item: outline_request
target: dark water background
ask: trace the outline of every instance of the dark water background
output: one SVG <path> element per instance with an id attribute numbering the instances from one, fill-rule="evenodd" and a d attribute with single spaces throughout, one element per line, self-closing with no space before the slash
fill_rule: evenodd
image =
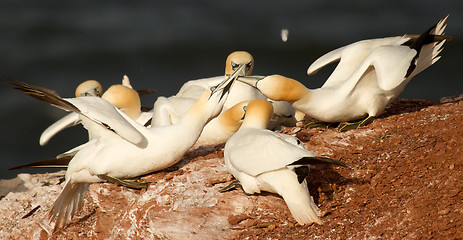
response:
<path id="1" fill-rule="evenodd" d="M 412 80 L 400 97 L 438 100 L 442 97 L 463 93 L 463 80 L 459 74 L 461 64 L 463 28 L 463 2 L 446 0 L 372 1 L 367 0 L 347 1 L 297 0 L 245 1 L 241 0 L 227 1 L 204 0 L 200 1 L 38 1 L 34 0 L 14 1 L 2 0 L 0 4 L 0 78 L 18 80 L 56 90 L 62 96 L 73 97 L 75 87 L 84 80 L 93 79 L 99 80 L 105 88 L 120 81 L 123 74 L 128 74 L 135 88 L 154 88 L 158 90 L 157 94 L 142 98 L 144 105 L 151 107 L 157 97 L 173 95 L 186 80 L 223 75 L 225 57 L 234 50 L 246 50 L 253 54 L 256 62 L 255 71 L 256 75 L 280 74 L 295 78 L 312 88 L 320 87 L 334 66 L 311 77 L 306 76 L 306 69 L 316 58 L 328 51 L 358 40 L 422 32 L 449 13 L 447 33 L 455 39 L 445 44 L 442 59 Z M 0 178 L 11 178 L 21 171 L 6 171 L 10 167 L 52 157 L 84 142 L 87 134 L 81 127 L 66 130 L 54 138 L 43 148 L 38 143 L 41 132 L 49 125 L 62 116 L 64 112 L 24 95 L 2 84 L 0 88 L 1 127 L 0 158 Z M 289 28 L 289 40 L 285 43 L 281 42 L 280 33 L 281 28 Z"/>

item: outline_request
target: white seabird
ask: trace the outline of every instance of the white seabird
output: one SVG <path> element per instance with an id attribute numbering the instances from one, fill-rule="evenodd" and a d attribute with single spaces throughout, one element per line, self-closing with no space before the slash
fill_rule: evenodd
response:
<path id="1" fill-rule="evenodd" d="M 56 218 L 55 230 L 65 225 L 80 208 L 90 184 L 106 180 L 119 183 L 125 186 L 138 188 L 147 186 L 146 184 L 124 180 L 157 171 L 173 165 L 188 151 L 198 138 L 205 124 L 220 113 L 229 91 L 237 75 L 233 74 L 210 90 L 206 90 L 178 123 L 170 126 L 147 128 L 134 120 L 105 100 L 98 97 L 72 98 L 62 98 L 51 90 L 19 83 L 11 83 L 18 89 L 31 96 L 63 109 L 79 113 L 82 123 L 92 135 L 92 140 L 66 153 L 73 156 L 66 173 L 66 180 L 62 191 L 53 205 L 49 215 L 52 220 Z"/>
<path id="2" fill-rule="evenodd" d="M 234 71 L 241 66 L 245 66 L 238 75 L 241 76 L 251 76 L 254 66 L 254 59 L 250 53 L 243 51 L 235 51 L 227 57 L 225 65 L 225 75 L 214 77 L 188 81 L 181 88 L 176 95 L 169 97 L 158 97 L 153 109 L 153 117 L 152 124 L 155 126 L 169 125 L 174 123 L 181 118 L 191 104 L 198 98 L 203 91 L 217 84 L 222 81 Z M 261 92 L 250 86 L 240 82 L 236 82 L 230 93 L 228 98 L 224 105 L 222 112 L 244 101 L 250 101 L 256 99 L 267 99 Z M 295 115 L 295 111 L 289 103 L 285 102 L 278 102 L 274 101 L 274 116 L 271 127 L 275 127 L 279 125 L 290 126 L 294 126 L 296 120 Z"/>
<path id="3" fill-rule="evenodd" d="M 140 97 L 137 91 L 133 90 L 128 77 L 125 74 L 122 81 L 122 84 L 113 85 L 103 93 L 101 84 L 95 80 L 88 80 L 78 85 L 75 92 L 75 97 L 85 97 L 92 96 L 101 97 L 110 102 L 132 118 L 143 124 L 147 123 L 151 119 L 152 113 L 144 112 L 141 111 L 141 106 Z M 70 127 L 74 126 L 80 123 L 78 114 L 74 112 L 71 112 L 51 125 L 43 131 L 40 137 L 39 143 L 42 147 L 47 144 L 51 138 L 64 129 Z M 152 90 L 147 90 L 151 93 L 152 93 Z"/>
<path id="4" fill-rule="evenodd" d="M 273 114 L 272 106 L 268 101 L 262 100 L 254 100 L 249 103 L 246 109 L 246 114 L 243 122 L 240 128 L 226 143 L 224 152 L 225 164 L 230 173 L 239 181 L 241 186 L 245 193 L 250 194 L 259 193 L 262 191 L 276 193 L 282 196 L 296 221 L 301 224 L 309 224 L 313 222 L 322 224 L 319 211 L 308 191 L 307 184 L 305 178 L 308 173 L 308 165 L 313 164 L 334 164 L 346 166 L 343 162 L 327 158 L 317 157 L 305 149 L 300 140 L 292 136 L 274 132 L 266 129 L 268 122 Z"/>
<path id="5" fill-rule="evenodd" d="M 205 125 L 203 131 L 197 141 L 194 145 L 193 148 L 206 145 L 216 145 L 225 143 L 240 127 L 243 119 L 244 119 L 245 109 L 249 101 L 243 101 L 230 108 L 216 117 L 212 119 L 209 123 Z"/>
<path id="6" fill-rule="evenodd" d="M 317 89 L 309 89 L 295 80 L 278 75 L 269 76 L 262 79 L 251 77 L 244 77 L 237 79 L 258 88 L 264 95 L 273 100 L 281 100 L 290 102 L 294 108 L 318 120 L 331 123 L 338 122 L 354 121 L 364 118 L 361 122 L 340 124 L 340 130 L 346 130 L 359 127 L 368 124 L 373 118 L 378 116 L 384 111 L 385 107 L 403 91 L 407 83 L 417 74 L 433 64 L 440 58 L 439 54 L 445 42 L 449 37 L 444 35 L 446 17 L 421 35 L 408 35 L 360 41 L 332 51 L 317 59 L 308 69 L 308 74 L 313 74 L 322 67 L 332 62 L 340 60 L 339 64 L 323 86 Z"/>

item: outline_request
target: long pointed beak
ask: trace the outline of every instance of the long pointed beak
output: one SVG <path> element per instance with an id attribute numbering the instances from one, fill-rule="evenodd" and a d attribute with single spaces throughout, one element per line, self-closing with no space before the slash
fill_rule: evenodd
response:
<path id="1" fill-rule="evenodd" d="M 266 77 L 264 76 L 240 76 L 235 80 L 242 82 L 251 86 L 255 88 L 257 88 L 257 85 L 258 81 L 259 81 Z"/>
<path id="2" fill-rule="evenodd" d="M 246 65 L 244 64 L 240 66 L 239 66 L 233 73 L 224 80 L 217 85 L 211 88 L 211 96 L 217 92 L 222 91 L 222 93 L 220 99 L 227 93 L 229 92 L 235 80 L 241 75 L 244 70 Z"/>

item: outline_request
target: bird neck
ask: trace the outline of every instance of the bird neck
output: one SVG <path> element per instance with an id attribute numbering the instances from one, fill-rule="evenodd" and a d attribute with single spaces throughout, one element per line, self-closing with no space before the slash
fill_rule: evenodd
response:
<path id="1" fill-rule="evenodd" d="M 221 127 L 227 130 L 229 130 L 233 132 L 236 132 L 240 127 L 244 116 L 244 112 L 243 108 L 246 104 L 243 102 L 237 104 L 223 112 L 217 117 L 217 120 Z"/>
<path id="2" fill-rule="evenodd" d="M 241 127 L 249 129 L 249 128 L 256 129 L 266 129 L 268 125 L 268 120 L 258 119 L 249 119 L 248 121 L 244 121 Z"/>
<path id="3" fill-rule="evenodd" d="M 141 102 L 138 93 L 134 90 L 130 88 L 126 87 L 122 85 L 112 85 L 102 96 L 102 98 L 110 102 L 126 114 L 133 119 L 138 119 L 141 113 Z"/>
<path id="4" fill-rule="evenodd" d="M 206 90 L 190 108 L 182 118 L 179 122 L 181 124 L 189 127 L 193 129 L 199 130 L 199 134 L 205 125 L 213 118 L 217 116 L 218 112 L 214 111 L 216 109 L 212 109 L 213 104 L 208 104 L 208 99 L 210 94 L 210 90 Z"/>
<path id="5" fill-rule="evenodd" d="M 250 102 L 247 106 L 246 114 L 243 122 L 242 127 L 247 128 L 262 129 L 266 129 L 270 120 L 273 116 L 273 106 L 269 101 L 261 99 L 257 99 Z"/>
<path id="6" fill-rule="evenodd" d="M 280 101 L 296 102 L 297 101 L 306 98 L 311 94 L 311 90 L 307 88 L 299 82 L 293 79 L 277 75 L 273 75 L 268 77 L 267 77 L 257 83 L 258 90 L 261 90 L 264 95 L 273 100 Z"/>

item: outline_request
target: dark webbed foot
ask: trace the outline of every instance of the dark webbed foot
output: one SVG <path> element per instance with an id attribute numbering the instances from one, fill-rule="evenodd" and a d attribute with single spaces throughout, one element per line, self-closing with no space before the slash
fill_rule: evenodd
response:
<path id="1" fill-rule="evenodd" d="M 150 183 L 151 182 L 144 181 L 128 180 L 124 180 L 106 175 L 102 174 L 101 173 L 98 177 L 103 180 L 122 186 L 135 189 L 147 189 Z"/>
<path id="2" fill-rule="evenodd" d="M 218 191 L 221 192 L 225 192 L 233 190 L 239 188 L 242 190 L 245 195 L 252 195 L 247 193 L 246 193 L 243 188 L 240 182 L 237 179 L 235 180 L 231 183 Z"/>
<path id="3" fill-rule="evenodd" d="M 225 192 L 233 190 L 239 187 L 240 188 L 242 189 L 242 186 L 238 179 L 235 180 L 228 185 L 218 191 L 221 192 Z"/>
<path id="4" fill-rule="evenodd" d="M 365 126 L 371 123 L 374 119 L 374 117 L 370 116 L 369 116 L 364 119 L 357 122 L 353 122 L 341 123 L 339 124 L 338 129 L 340 132 L 344 132 L 350 130 L 356 129 L 360 127 Z"/>

